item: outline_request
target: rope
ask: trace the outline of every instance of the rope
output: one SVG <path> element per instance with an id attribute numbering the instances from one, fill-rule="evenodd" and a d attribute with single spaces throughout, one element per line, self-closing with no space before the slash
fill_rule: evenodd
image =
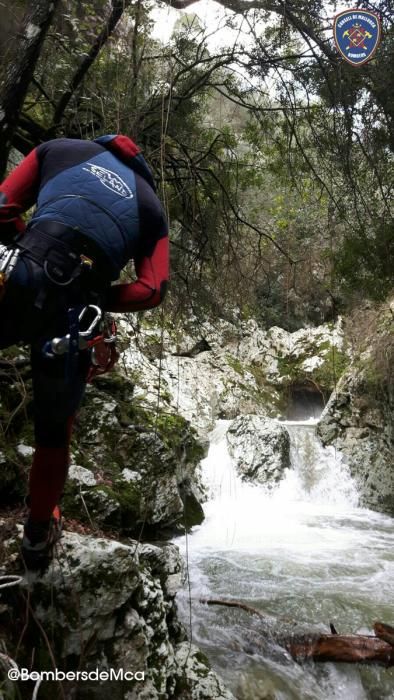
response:
<path id="1" fill-rule="evenodd" d="M 0 654 L 0 660 L 1 660 L 5 661 L 7 665 L 8 665 L 19 672 L 19 668 L 15 661 L 9 656 L 7 654 L 1 653 Z"/>
<path id="2" fill-rule="evenodd" d="M 2 653 L 0 653 L 0 660 L 4 660 L 8 665 L 19 673 L 20 671 L 19 667 L 13 659 L 7 655 Z M 32 700 L 36 700 L 38 695 L 38 691 L 40 686 L 42 682 L 42 678 L 39 678 L 36 682 L 33 693 L 32 698 Z"/>
<path id="3" fill-rule="evenodd" d="M 33 691 L 32 700 L 36 700 L 40 686 L 42 682 L 42 678 L 39 678 L 37 681 Z"/>
<path id="4" fill-rule="evenodd" d="M 167 133 L 170 114 L 170 109 L 172 97 L 172 83 L 170 83 L 167 108 L 165 105 L 165 93 L 162 94 L 161 111 L 161 131 L 160 154 L 161 189 L 163 205 L 168 223 L 170 224 L 168 203 L 165 188 L 165 171 L 164 167 L 165 159 L 165 141 Z M 161 403 L 162 377 L 163 365 L 164 331 L 164 308 L 162 304 L 160 311 L 160 347 L 157 388 L 156 405 L 152 412 L 154 413 L 153 430 L 156 439 L 158 435 L 159 415 Z M 146 496 L 146 503 L 140 529 L 136 540 L 136 544 L 133 554 L 136 555 L 142 539 L 144 529 L 146 525 L 148 511 L 154 486 L 153 482 Z M 138 333 L 140 329 L 138 328 L 136 332 L 138 347 Z"/>
<path id="5" fill-rule="evenodd" d="M 16 662 L 11 657 L 4 653 L 0 653 L 0 660 L 4 661 L 8 666 L 17 671 L 20 672 L 20 670 Z M 39 678 L 36 682 L 32 696 L 32 700 L 36 700 L 38 695 L 38 691 L 40 686 L 42 682 L 42 678 Z M 8 577 L 0 577 L 0 581 L 2 579 Z M 14 577 L 17 578 L 19 577 Z"/>
<path id="6" fill-rule="evenodd" d="M 23 580 L 24 579 L 20 576 L 16 575 L 4 575 L 0 576 L 0 589 L 4 589 L 6 588 L 15 586 L 20 584 Z"/>

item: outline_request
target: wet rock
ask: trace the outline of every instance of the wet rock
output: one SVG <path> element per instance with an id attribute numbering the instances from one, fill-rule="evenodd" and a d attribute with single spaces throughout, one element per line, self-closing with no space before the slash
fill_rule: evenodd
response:
<path id="1" fill-rule="evenodd" d="M 240 414 L 246 415 L 252 413 L 274 417 L 285 414 L 288 397 L 288 388 L 296 384 L 313 389 L 327 399 L 337 379 L 349 361 L 343 347 L 341 322 L 333 326 L 328 324 L 315 328 L 307 328 L 291 333 L 276 327 L 264 331 L 254 320 L 234 323 L 226 321 L 214 325 L 207 321 L 190 328 L 176 341 L 176 333 L 165 332 L 163 339 L 158 329 L 142 329 L 137 346 L 133 344 L 124 354 L 124 365 L 135 374 L 137 394 L 153 404 L 157 399 L 157 387 L 159 378 L 165 400 L 191 422 L 201 437 L 205 437 L 218 418 L 234 419 Z M 152 357 L 149 362 L 141 349 L 152 343 L 153 336 L 163 341 L 161 359 Z M 192 352 L 198 346 L 199 353 Z"/>
<path id="2" fill-rule="evenodd" d="M 185 633 L 174 635 L 176 612 L 174 597 L 184 578 L 184 566 L 177 547 L 170 544 L 161 547 L 130 540 L 128 544 L 66 532 L 57 551 L 56 558 L 48 571 L 40 577 L 30 572 L 17 589 L 4 589 L 2 597 L 1 623 L 11 619 L 13 623 L 7 642 L 7 652 L 12 658 L 18 645 L 18 664 L 37 671 L 52 670 L 53 658 L 59 670 L 108 671 L 112 669 L 138 673 L 143 680 L 90 680 L 78 684 L 78 698 L 103 700 L 110 697 L 114 700 L 127 698 L 157 700 L 178 697 L 174 689 L 179 688 L 184 699 L 229 700 L 231 696 L 195 646 L 188 657 L 189 643 L 184 643 Z M 7 570 L 16 568 L 12 552 L 18 545 L 15 537 L 6 543 L 8 558 L 4 564 Z M 27 592 L 31 613 L 26 622 L 25 613 Z M 74 697 L 72 687 L 64 684 L 66 697 Z M 35 652 L 32 662 L 32 634 Z M 51 645 L 51 656 L 48 652 L 48 637 Z"/>
<path id="3" fill-rule="evenodd" d="M 198 441 L 193 430 L 186 420 L 177 414 L 146 411 L 134 397 L 134 384 L 126 378 L 113 376 L 107 381 L 101 381 L 87 389 L 87 398 L 80 412 L 73 447 L 73 460 L 65 490 L 64 511 L 70 517 L 81 519 L 97 526 L 114 528 L 132 535 L 140 532 L 142 526 L 155 534 L 175 532 L 202 522 L 203 514 L 200 503 L 203 493 L 198 480 L 197 467 L 204 454 L 204 448 Z"/>
<path id="4" fill-rule="evenodd" d="M 351 370 L 341 381 L 322 414 L 317 430 L 319 436 L 324 444 L 334 444 L 344 455 L 352 475 L 355 479 L 360 496 L 360 504 L 379 511 L 394 515 L 394 457 L 393 412 L 382 391 L 381 400 L 370 396 L 368 406 L 368 391 L 361 375 Z"/>
<path id="5" fill-rule="evenodd" d="M 284 470 L 290 466 L 290 436 L 284 427 L 273 420 L 254 415 L 240 416 L 232 422 L 227 432 L 227 439 L 230 453 L 234 460 L 236 469 L 243 480 L 263 484 L 272 484 L 277 482 L 282 478 Z"/>
<path id="6" fill-rule="evenodd" d="M 234 696 L 225 687 L 222 681 L 210 668 L 208 660 L 202 652 L 194 645 L 188 642 L 184 642 L 176 647 L 175 652 L 176 678 L 175 693 L 173 697 L 177 700 L 235 700 Z"/>
<path id="7" fill-rule="evenodd" d="M 394 342 L 392 332 L 392 315 L 389 305 L 383 305 L 377 309 L 369 311 L 368 319 L 364 321 L 365 328 L 364 335 L 357 334 L 357 342 L 351 367 L 341 378 L 322 415 L 317 429 L 323 444 L 332 444 L 344 454 L 359 491 L 361 505 L 383 512 L 394 515 Z"/>

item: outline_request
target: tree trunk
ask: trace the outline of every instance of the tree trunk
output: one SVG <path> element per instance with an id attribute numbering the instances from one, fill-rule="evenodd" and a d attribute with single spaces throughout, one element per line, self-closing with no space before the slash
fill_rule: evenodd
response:
<path id="1" fill-rule="evenodd" d="M 317 662 L 330 662 L 353 663 L 374 664 L 389 667 L 394 666 L 394 647 L 387 642 L 375 636 L 359 635 L 304 635 L 299 638 L 278 640 L 280 644 L 284 646 L 295 660 L 299 662 L 311 659 Z"/>
<path id="2" fill-rule="evenodd" d="M 47 31 L 52 21 L 59 0 L 30 0 L 23 22 L 20 34 L 16 40 L 15 49 L 12 54 L 4 75 L 0 89 L 0 180 L 3 178 L 13 137 L 23 105 Z"/>
<path id="3" fill-rule="evenodd" d="M 126 8 L 131 4 L 131 0 L 112 0 L 112 11 L 102 30 L 95 40 L 70 82 L 69 87 L 64 93 L 60 99 L 55 109 L 53 120 L 52 128 L 55 132 L 72 97 L 96 59 L 101 49 L 105 44 L 111 35 L 122 16 Z"/>
<path id="4" fill-rule="evenodd" d="M 248 613 L 258 616 L 262 621 L 261 638 L 269 637 L 282 647 L 287 650 L 293 659 L 300 662 L 310 659 L 317 662 L 332 662 L 374 664 L 389 667 L 394 666 L 394 627 L 378 622 L 374 624 L 374 635 L 339 635 L 332 624 L 330 624 L 332 634 L 321 634 L 314 632 L 310 634 L 293 634 L 277 627 L 279 622 L 286 629 L 289 624 L 289 620 L 276 620 L 258 610 L 239 601 L 231 600 L 199 598 L 199 602 L 210 606 L 217 605 L 240 609 Z"/>

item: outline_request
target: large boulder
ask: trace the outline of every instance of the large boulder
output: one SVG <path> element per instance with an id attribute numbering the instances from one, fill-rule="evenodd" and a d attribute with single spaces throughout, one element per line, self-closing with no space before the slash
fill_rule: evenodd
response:
<path id="1" fill-rule="evenodd" d="M 247 415 L 239 417 L 232 422 L 227 432 L 227 440 L 230 453 L 235 463 L 236 470 L 243 480 L 255 483 L 272 485 L 282 478 L 284 470 L 290 466 L 290 439 L 288 431 L 276 421 L 256 415 Z"/>
<path id="2" fill-rule="evenodd" d="M 109 527 L 135 536 L 144 527 L 144 534 L 157 537 L 167 533 L 172 533 L 202 522 L 204 516 L 200 501 L 203 497 L 196 469 L 204 454 L 204 448 L 198 441 L 189 423 L 177 413 L 146 410 L 134 396 L 134 384 L 126 377 L 111 375 L 88 387 L 86 400 L 80 412 L 74 440 L 71 466 L 65 492 L 64 507 L 68 516 L 75 517 L 102 527 Z"/>
<path id="3" fill-rule="evenodd" d="M 18 586 L 3 589 L 0 610 L 0 630 L 7 630 L 7 639 L 2 635 L 2 665 L 12 658 L 21 667 L 36 671 L 52 671 L 54 666 L 60 671 L 93 673 L 92 677 L 82 682 L 70 677 L 62 683 L 64 697 L 101 700 L 110 697 L 114 700 L 165 700 L 169 698 L 181 698 L 185 700 L 231 700 L 232 696 L 225 689 L 222 682 L 210 668 L 206 658 L 187 642 L 185 632 L 177 620 L 174 598 L 184 578 L 183 562 L 175 545 L 169 544 L 160 547 L 131 541 L 125 543 L 66 532 L 57 548 L 57 556 L 47 573 L 39 577 L 31 573 L 22 577 Z M 18 573 L 17 539 L 14 535 L 5 544 L 4 571 Z M 55 696 L 55 682 L 43 682 L 40 688 L 40 697 L 49 699 Z M 134 679 L 129 675 L 121 679 L 108 676 L 95 680 L 94 675 L 97 668 L 100 673 L 134 673 Z"/>
<path id="4" fill-rule="evenodd" d="M 343 454 L 356 483 L 360 498 L 360 505 L 394 516 L 394 402 L 391 407 L 384 389 L 377 395 L 371 393 L 363 372 L 353 370 L 346 374 L 339 383 L 323 413 L 317 428 L 318 434 L 324 445 L 333 444 Z"/>
<path id="5" fill-rule="evenodd" d="M 109 528 L 133 535 L 140 534 L 143 527 L 145 536 L 158 537 L 180 531 L 202 522 L 204 516 L 201 501 L 204 497 L 198 474 L 198 466 L 205 453 L 205 446 L 198 439 L 195 431 L 187 420 L 177 413 L 175 407 L 167 407 L 163 398 L 160 404 L 146 405 L 140 396 L 136 396 L 134 380 L 118 371 L 98 378 L 86 390 L 86 395 L 74 425 L 71 454 L 71 466 L 63 500 L 65 515 L 101 528 Z M 1 361 L 5 368 L 0 375 L 0 503 L 7 506 L 20 503 L 26 494 L 29 471 L 32 459 L 34 440 L 32 420 L 32 391 L 28 357 L 20 355 L 14 356 L 11 349 L 3 352 Z"/>
<path id="6" fill-rule="evenodd" d="M 352 322 L 349 332 L 353 331 L 354 341 L 352 365 L 340 380 L 323 413 L 318 428 L 318 433 L 324 445 L 332 444 L 343 453 L 358 487 L 361 504 L 372 509 L 394 515 L 394 338 L 392 330 L 394 311 L 394 302 L 376 308 L 372 307 L 362 309 Z"/>

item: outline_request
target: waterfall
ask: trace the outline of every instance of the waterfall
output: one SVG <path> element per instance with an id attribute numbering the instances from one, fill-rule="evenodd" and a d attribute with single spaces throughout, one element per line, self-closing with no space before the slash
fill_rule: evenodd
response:
<path id="1" fill-rule="evenodd" d="M 230 421 L 218 421 L 211 435 L 209 452 L 202 464 L 202 472 L 209 496 L 204 508 L 206 520 L 186 538 L 180 538 L 176 541 L 187 555 L 191 600 L 188 587 L 177 597 L 180 614 L 188 625 L 191 605 L 193 638 L 208 655 L 212 664 L 225 679 L 238 700 L 262 700 L 268 697 L 283 700 L 369 700 L 373 697 L 382 700 L 393 700 L 394 670 L 316 664 L 300 665 L 264 652 L 247 654 L 250 639 L 260 634 L 257 621 L 245 613 L 198 605 L 198 597 L 231 598 L 244 601 L 277 619 L 279 628 L 283 617 L 327 631 L 329 621 L 333 621 L 341 632 L 368 632 L 376 618 L 393 624 L 394 576 L 394 519 L 359 507 L 357 490 L 342 456 L 331 447 L 322 447 L 316 436 L 316 419 L 302 422 L 290 421 L 283 422 L 291 437 L 291 464 L 277 485 L 270 487 L 243 482 L 238 475 L 227 448 L 226 434 Z"/>
<path id="2" fill-rule="evenodd" d="M 328 504 L 339 507 L 348 507 L 352 508 L 358 505 L 358 495 L 356 487 L 342 456 L 333 446 L 323 447 L 315 433 L 316 420 L 311 420 L 304 422 L 288 421 L 282 422 L 289 432 L 291 441 L 291 467 L 282 486 L 283 491 L 289 490 L 289 498 L 291 493 L 296 498 L 320 505 Z"/>
<path id="3" fill-rule="evenodd" d="M 202 474 L 204 482 L 208 486 L 209 499 L 204 508 L 206 519 L 192 538 L 197 545 L 232 547 L 257 547 L 261 544 L 266 545 L 266 539 L 294 541 L 295 546 L 301 530 L 305 528 L 305 517 L 327 513 L 339 515 L 357 505 L 358 498 L 355 486 L 340 454 L 336 453 L 333 447 L 322 447 L 315 434 L 316 421 L 283 423 L 289 431 L 291 440 L 291 468 L 287 469 L 282 480 L 275 489 L 243 482 L 236 472 L 227 448 L 226 433 L 230 421 L 219 420 L 211 436 L 208 457 L 202 463 Z"/>

